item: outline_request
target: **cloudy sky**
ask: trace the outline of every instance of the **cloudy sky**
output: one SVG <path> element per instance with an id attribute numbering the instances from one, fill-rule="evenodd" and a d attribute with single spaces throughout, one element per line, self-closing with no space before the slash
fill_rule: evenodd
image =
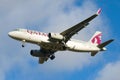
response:
<path id="1" fill-rule="evenodd" d="M 81 80 L 120 80 L 120 75 L 119 77 L 120 71 L 120 56 L 119 52 L 120 46 L 120 30 L 119 32 L 120 18 L 119 16 L 120 12 L 120 1 L 118 0 L 104 1 L 106 0 L 0 0 L 0 51 L 1 49 L 0 58 L 0 80 Z M 94 33 L 94 32 L 98 30 L 103 32 L 102 41 L 104 41 L 112 38 L 116 40 L 115 41 L 109 45 L 107 46 L 108 50 L 104 52 L 101 52 L 94 57 L 91 57 L 90 54 L 86 53 L 79 53 L 66 51 L 64 52 L 59 52 L 55 53 L 56 57 L 53 61 L 49 60 L 48 61 L 48 62 L 42 65 L 38 64 L 38 59 L 34 57 L 32 57 L 29 53 L 31 49 L 39 49 L 39 46 L 38 46 L 31 44 L 26 44 L 24 49 L 21 46 L 21 42 L 16 41 L 8 37 L 8 32 L 16 28 L 24 28 L 36 30 L 44 32 L 60 32 L 74 25 L 95 13 L 96 12 L 98 8 L 102 8 L 102 13 L 97 18 L 92 21 L 88 27 L 79 32 L 79 34 L 74 36 L 74 38 L 82 40 L 88 41 L 90 38 Z"/>

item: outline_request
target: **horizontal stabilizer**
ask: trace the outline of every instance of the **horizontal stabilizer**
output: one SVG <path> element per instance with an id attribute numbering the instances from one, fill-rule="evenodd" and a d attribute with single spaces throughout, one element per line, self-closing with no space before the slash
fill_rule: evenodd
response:
<path id="1" fill-rule="evenodd" d="M 95 52 L 91 52 L 91 56 L 95 56 L 97 53 L 97 51 L 93 51 Z"/>
<path id="2" fill-rule="evenodd" d="M 99 48 L 102 49 L 113 41 L 115 40 L 112 39 L 110 40 L 109 40 L 105 42 L 98 45 Z M 95 56 L 96 55 L 98 51 L 93 51 L 92 53 L 91 51 L 91 56 Z"/>
<path id="3" fill-rule="evenodd" d="M 102 48 L 109 44 L 113 41 L 114 41 L 114 39 L 110 39 L 112 40 L 109 40 L 105 42 L 98 45 L 99 48 Z"/>

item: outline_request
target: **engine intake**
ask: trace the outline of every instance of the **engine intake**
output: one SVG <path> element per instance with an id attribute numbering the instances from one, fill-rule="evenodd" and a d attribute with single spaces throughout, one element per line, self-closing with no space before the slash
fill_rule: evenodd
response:
<path id="1" fill-rule="evenodd" d="M 49 33 L 48 36 L 51 40 L 60 40 L 58 41 L 64 40 L 64 36 L 60 35 L 62 34 L 56 33 Z"/>
<path id="2" fill-rule="evenodd" d="M 31 50 L 30 53 L 32 56 L 39 57 L 43 57 L 44 56 L 44 52 L 43 54 L 40 50 Z"/>

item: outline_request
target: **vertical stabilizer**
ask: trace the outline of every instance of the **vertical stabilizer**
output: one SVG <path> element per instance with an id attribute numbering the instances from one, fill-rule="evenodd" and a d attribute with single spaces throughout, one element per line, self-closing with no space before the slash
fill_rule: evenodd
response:
<path id="1" fill-rule="evenodd" d="M 100 31 L 96 31 L 96 32 L 92 37 L 89 42 L 93 44 L 99 45 L 100 43 L 101 45 L 101 39 L 102 33 Z"/>

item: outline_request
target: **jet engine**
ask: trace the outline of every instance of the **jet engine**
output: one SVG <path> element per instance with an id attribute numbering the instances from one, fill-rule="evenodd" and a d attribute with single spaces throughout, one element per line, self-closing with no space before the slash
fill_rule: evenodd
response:
<path id="1" fill-rule="evenodd" d="M 44 56 L 44 52 L 43 54 L 40 50 L 31 50 L 30 53 L 32 56 L 39 57 L 43 57 Z"/>
<path id="2" fill-rule="evenodd" d="M 32 56 L 39 57 L 46 57 L 46 56 L 50 58 L 52 61 L 55 57 L 52 53 L 52 55 L 44 53 L 40 50 L 31 50 L 30 53 Z"/>
<path id="3" fill-rule="evenodd" d="M 56 33 L 49 33 L 48 36 L 51 40 L 59 40 L 60 41 L 64 40 L 64 36 L 60 35 L 62 34 Z"/>

